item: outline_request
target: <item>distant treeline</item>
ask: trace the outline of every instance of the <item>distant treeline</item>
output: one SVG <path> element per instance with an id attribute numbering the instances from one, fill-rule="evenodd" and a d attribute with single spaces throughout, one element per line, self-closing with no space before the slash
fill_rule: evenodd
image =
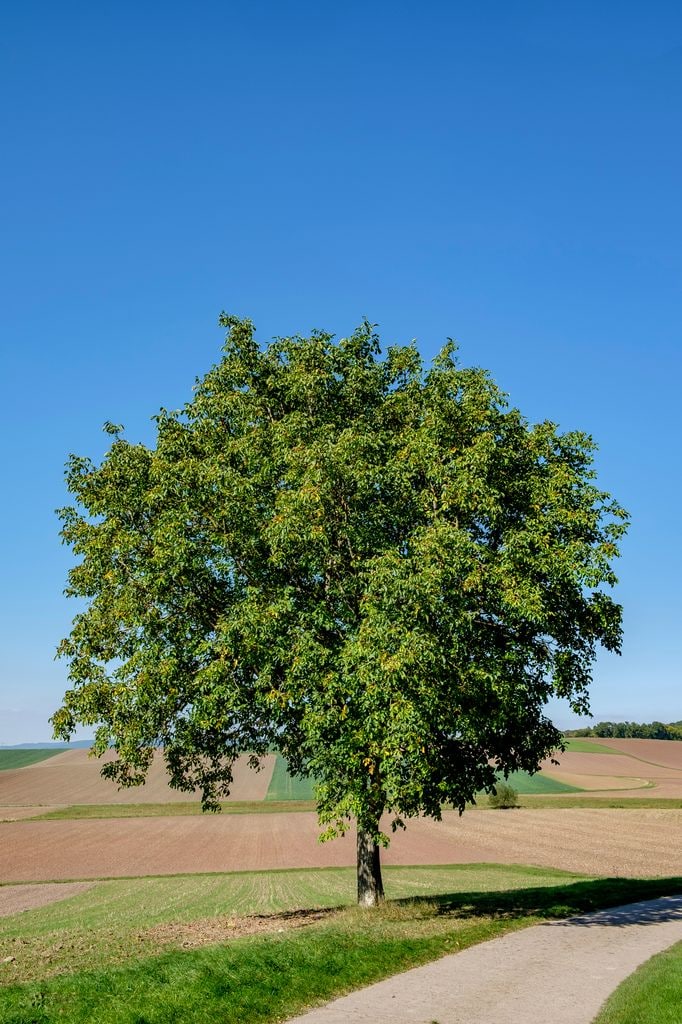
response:
<path id="1" fill-rule="evenodd" d="M 594 726 L 565 731 L 565 735 L 571 737 L 633 738 L 672 740 L 682 740 L 682 721 L 671 723 L 663 723 L 656 721 L 649 723 L 625 722 L 606 722 L 599 723 Z"/>

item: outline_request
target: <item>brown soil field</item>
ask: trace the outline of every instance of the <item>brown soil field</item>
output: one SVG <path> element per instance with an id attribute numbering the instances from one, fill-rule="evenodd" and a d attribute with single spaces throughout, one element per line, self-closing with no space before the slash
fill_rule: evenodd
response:
<path id="1" fill-rule="evenodd" d="M 83 882 L 67 882 L 65 883 L 54 883 L 26 885 L 16 885 L 0 886 L 0 917 L 9 916 L 24 911 L 33 909 L 77 895 L 92 888 L 93 883 Z"/>
<path id="2" fill-rule="evenodd" d="M 111 782 L 102 778 L 100 774 L 101 762 L 115 758 L 113 752 L 107 754 L 100 760 L 90 757 L 85 748 L 66 751 L 30 766 L 0 772 L 0 807 L 6 810 L 13 805 L 26 806 L 86 804 L 163 803 L 187 802 L 192 795 L 169 787 L 162 757 L 157 755 L 150 769 L 147 781 L 143 786 L 120 790 Z M 246 756 L 235 761 L 233 787 L 229 799 L 244 801 L 265 799 L 275 763 L 275 757 L 269 754 L 263 761 L 263 768 L 258 773 L 249 768 Z"/>
<path id="3" fill-rule="evenodd" d="M 612 747 L 619 753 L 606 754 L 569 751 L 556 754 L 555 759 L 559 761 L 559 766 L 555 765 L 548 759 L 542 763 L 542 769 L 547 775 L 569 784 L 578 786 L 591 792 L 603 790 L 606 796 L 609 790 L 618 789 L 621 795 L 682 798 L 682 764 L 681 751 L 668 752 L 662 748 L 679 746 L 673 741 L 615 740 L 604 742 Z M 653 748 L 639 748 L 643 753 L 630 752 L 630 746 L 621 753 L 621 743 L 630 744 L 654 744 Z M 650 756 L 650 761 L 643 760 L 645 749 Z M 651 783 L 650 788 L 643 790 L 641 786 Z"/>
<path id="4" fill-rule="evenodd" d="M 21 820 L 61 809 L 68 805 L 43 806 L 21 806 L 17 805 L 13 806 L 0 806 L 0 822 Z"/>
<path id="5" fill-rule="evenodd" d="M 670 741 L 642 739 L 605 739 L 599 738 L 599 743 L 622 752 L 633 758 L 642 759 L 650 764 L 677 769 L 682 775 L 682 741 L 668 740 Z"/>
<path id="6" fill-rule="evenodd" d="M 319 828 L 313 812 L 284 814 L 130 819 L 29 821 L 0 824 L 0 880 L 7 882 L 78 879 L 166 874 L 353 865 L 355 861 L 355 834 L 322 845 L 317 841 Z M 682 810 L 556 809 L 472 812 L 460 818 L 455 812 L 445 812 L 442 823 L 421 819 L 409 823 L 406 833 L 397 833 L 382 858 L 386 864 L 433 864 L 491 862 L 528 864 L 596 874 L 643 876 L 681 873 Z"/>

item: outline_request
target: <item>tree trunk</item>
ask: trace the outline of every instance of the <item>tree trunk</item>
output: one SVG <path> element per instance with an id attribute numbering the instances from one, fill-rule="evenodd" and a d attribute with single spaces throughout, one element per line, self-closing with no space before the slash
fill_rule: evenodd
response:
<path id="1" fill-rule="evenodd" d="M 384 896 L 380 859 L 380 847 L 371 839 L 371 833 L 363 830 L 358 825 L 357 834 L 357 884 L 358 904 L 367 907 L 374 907 L 383 900 Z"/>

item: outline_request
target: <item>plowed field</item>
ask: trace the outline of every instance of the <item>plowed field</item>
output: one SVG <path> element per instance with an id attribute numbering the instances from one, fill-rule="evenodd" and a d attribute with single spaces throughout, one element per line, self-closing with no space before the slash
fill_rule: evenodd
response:
<path id="1" fill-rule="evenodd" d="M 81 804 L 164 803 L 186 802 L 192 795 L 169 787 L 161 755 L 156 756 L 149 772 L 147 782 L 143 786 L 121 790 L 100 775 L 100 767 L 103 761 L 113 759 L 113 753 L 106 754 L 101 761 L 88 756 L 88 750 L 77 749 L 58 754 L 44 761 L 24 768 L 7 770 L 0 773 L 0 807 Z M 233 790 L 229 799 L 248 800 L 265 800 L 274 764 L 274 757 L 270 755 L 263 760 L 263 769 L 257 773 L 249 768 L 246 756 L 235 761 Z"/>
<path id="2" fill-rule="evenodd" d="M 10 882 L 180 873 L 353 865 L 355 858 L 354 835 L 325 844 L 317 842 L 318 828 L 315 814 L 301 813 L 76 821 L 68 820 L 12 822 L 0 825 L 0 881 Z M 469 812 L 462 817 L 447 811 L 441 823 L 425 820 L 410 821 L 407 832 L 396 834 L 383 858 L 386 864 L 435 864 L 485 862 L 532 864 L 588 873 L 615 875 L 679 874 L 682 839 L 682 810 L 574 809 Z"/>
<path id="3" fill-rule="evenodd" d="M 644 739 L 605 739 L 599 738 L 599 743 L 622 752 L 633 758 L 641 759 L 649 764 L 662 766 L 675 769 L 682 773 L 682 741 L 668 741 Z"/>
<path id="4" fill-rule="evenodd" d="M 555 754 L 555 759 L 561 763 L 553 765 L 550 758 L 542 763 L 542 769 L 549 776 L 590 791 L 592 796 L 617 790 L 619 796 L 641 797 L 647 795 L 658 797 L 682 798 L 682 742 L 674 741 L 624 740 L 600 740 L 599 744 L 611 747 L 614 753 L 594 753 L 570 751 Z"/>

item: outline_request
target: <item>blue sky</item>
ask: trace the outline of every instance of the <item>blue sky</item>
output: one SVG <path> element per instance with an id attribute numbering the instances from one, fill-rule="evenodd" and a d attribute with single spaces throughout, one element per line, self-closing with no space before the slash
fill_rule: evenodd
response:
<path id="1" fill-rule="evenodd" d="M 365 315 L 378 323 L 385 342 L 416 341 L 428 359 L 449 335 L 459 339 L 462 363 L 485 366 L 527 416 L 589 431 L 599 443 L 599 481 L 631 511 L 633 523 L 619 566 L 626 627 L 623 656 L 599 658 L 592 702 L 596 717 L 680 720 L 679 385 L 680 378 L 682 6 L 672 3 L 249 3 L 25 3 L 5 8 L 0 46 L 0 91 L 3 107 L 2 209 L 3 465 L 0 684 L 0 743 L 49 740 L 48 720 L 66 685 L 66 666 L 52 658 L 75 610 L 61 595 L 71 554 L 60 546 L 54 508 L 65 503 L 62 468 L 69 451 L 100 458 L 108 440 L 99 428 L 106 419 L 124 423 L 129 438 L 152 441 L 151 415 L 188 399 L 193 381 L 218 358 L 223 333 L 214 325 L 221 308 L 254 318 L 262 339 L 321 327 L 344 335 Z M 564 708 L 555 707 L 558 724 L 572 724 Z"/>

